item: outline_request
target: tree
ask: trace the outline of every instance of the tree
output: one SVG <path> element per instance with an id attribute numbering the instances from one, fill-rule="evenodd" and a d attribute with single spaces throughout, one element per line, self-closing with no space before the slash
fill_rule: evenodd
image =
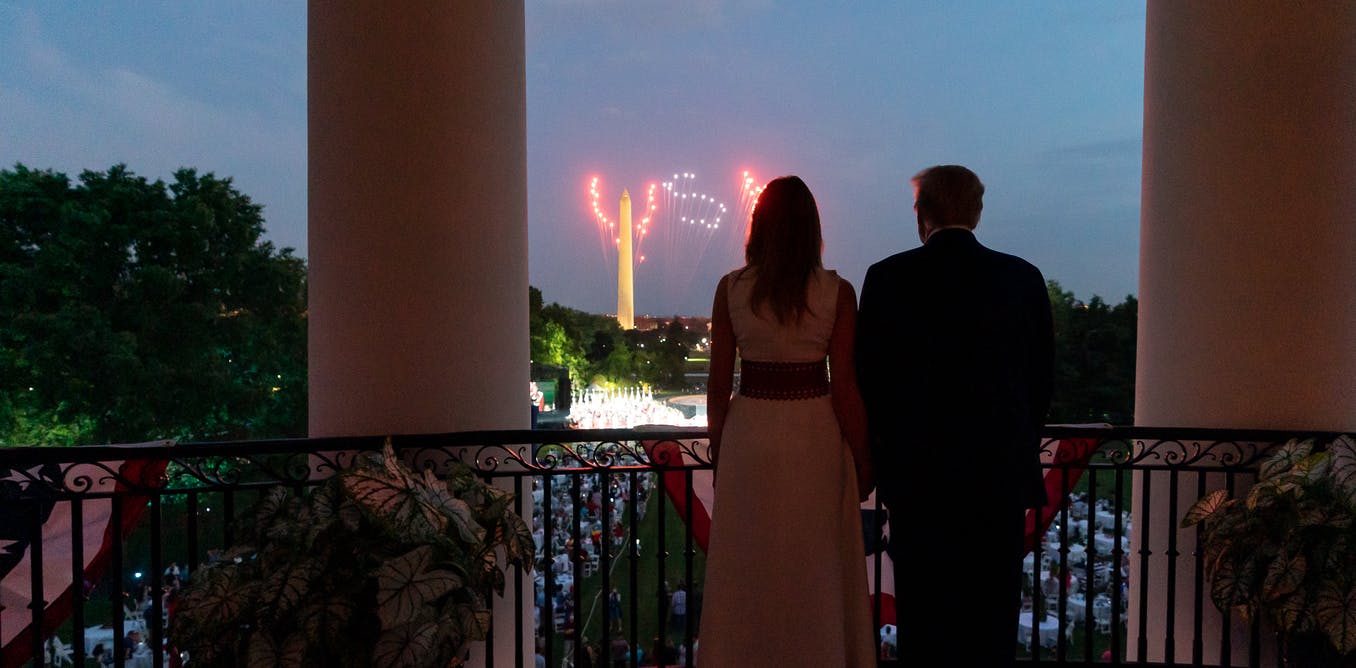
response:
<path id="1" fill-rule="evenodd" d="M 1096 295 L 1084 303 L 1054 280 L 1046 284 L 1052 304 L 1056 344 L 1055 386 L 1049 421 L 1056 423 L 1104 422 L 1127 424 L 1133 420 L 1137 300 L 1132 295 L 1113 307 Z M 544 377 L 544 367 L 566 367 L 574 380 L 586 385 L 598 377 L 619 384 L 647 383 L 660 388 L 676 390 L 687 388 L 687 355 L 698 345 L 704 331 L 690 331 L 676 315 L 664 329 L 622 331 L 613 317 L 588 313 L 556 304 L 543 305 L 540 291 L 530 287 L 530 320 L 534 377 Z"/>
<path id="2" fill-rule="evenodd" d="M 603 315 L 591 314 L 555 303 L 543 305 L 539 290 L 530 286 L 529 301 L 530 350 L 534 377 L 545 376 L 552 367 L 567 368 L 570 376 L 582 388 L 599 376 L 611 382 L 630 384 L 640 380 L 639 368 L 643 363 L 614 318 Z"/>
<path id="3" fill-rule="evenodd" d="M 1120 304 L 1111 307 L 1095 294 L 1087 303 L 1077 300 L 1072 292 L 1064 291 L 1057 281 L 1048 281 L 1048 290 L 1052 305 L 1055 326 L 1056 358 L 1055 385 L 1049 421 L 1058 423 L 1105 422 L 1128 425 L 1133 419 L 1137 300 L 1130 295 Z"/>
<path id="4" fill-rule="evenodd" d="M 75 184 L 62 173 L 17 167 L 0 171 L 0 413 L 0 443 L 15 444 L 101 443 L 166 438 L 201 440 L 304 435 L 306 384 L 305 264 L 288 249 L 278 250 L 263 240 L 263 209 L 233 187 L 232 180 L 181 168 L 169 184 L 138 177 L 121 164 L 103 172 L 85 171 Z"/>

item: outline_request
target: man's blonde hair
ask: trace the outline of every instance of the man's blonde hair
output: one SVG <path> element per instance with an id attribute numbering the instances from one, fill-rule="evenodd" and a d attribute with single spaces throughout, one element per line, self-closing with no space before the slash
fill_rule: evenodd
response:
<path id="1" fill-rule="evenodd" d="M 984 185 L 972 171 L 960 165 L 940 165 L 927 168 L 914 176 L 910 181 L 915 189 L 915 208 L 923 219 L 938 227 L 961 226 L 974 229 L 979 221 L 983 206 L 982 198 L 985 190 Z"/>

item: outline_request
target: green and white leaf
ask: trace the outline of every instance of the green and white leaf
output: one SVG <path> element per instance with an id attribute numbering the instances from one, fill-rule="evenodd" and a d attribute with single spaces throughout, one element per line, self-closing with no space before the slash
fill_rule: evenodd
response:
<path id="1" fill-rule="evenodd" d="M 297 617 L 301 622 L 302 631 L 305 637 L 312 642 L 318 642 L 329 645 L 341 645 L 347 639 L 352 621 L 357 612 L 356 603 L 346 595 L 338 594 L 308 606 L 299 613 Z"/>
<path id="2" fill-rule="evenodd" d="M 495 536 L 497 542 L 502 542 L 505 547 L 507 561 L 511 564 L 521 565 L 531 569 L 536 547 L 535 540 L 527 524 L 518 515 L 510 513 L 504 513 L 502 525 L 498 527 Z"/>
<path id="3" fill-rule="evenodd" d="M 434 605 L 445 594 L 463 585 L 463 581 L 450 571 L 441 569 L 430 569 L 433 556 L 433 547 L 425 545 L 383 564 L 377 571 L 378 584 L 377 603 L 382 629 L 390 629 L 405 625 L 421 616 L 428 606 Z"/>
<path id="4" fill-rule="evenodd" d="M 249 598 L 249 592 L 241 590 L 243 586 L 237 580 L 238 572 L 250 567 L 229 563 L 228 565 L 200 572 L 198 576 L 199 582 L 193 587 L 185 590 L 179 606 L 180 614 L 186 613 L 199 622 L 228 625 L 241 618 Z"/>
<path id="5" fill-rule="evenodd" d="M 417 486 L 418 476 L 402 463 L 394 451 L 391 438 L 387 437 L 384 442 L 382 456 L 380 461 L 382 469 L 393 479 L 397 479 L 407 486 Z"/>
<path id="6" fill-rule="evenodd" d="M 1349 587 L 1343 588 L 1330 581 L 1318 592 L 1314 605 L 1314 614 L 1322 631 L 1327 635 L 1339 652 L 1344 654 L 1356 651 L 1356 588 Z"/>
<path id="7" fill-rule="evenodd" d="M 1245 501 L 1246 507 L 1250 512 L 1268 506 L 1275 502 L 1277 497 L 1282 494 L 1281 488 L 1286 485 L 1294 486 L 1288 482 L 1288 476 L 1278 478 L 1272 478 L 1254 485 L 1249 491 Z"/>
<path id="8" fill-rule="evenodd" d="M 1245 556 L 1240 559 L 1234 558 L 1230 555 L 1220 559 L 1211 577 L 1211 599 L 1221 611 L 1240 605 L 1246 605 L 1254 595 L 1252 579 L 1255 575 L 1256 561 L 1253 556 Z"/>
<path id="9" fill-rule="evenodd" d="M 1296 463 L 1311 453 L 1314 444 L 1311 438 L 1303 441 L 1292 439 L 1281 447 L 1271 456 L 1262 462 L 1259 471 L 1259 480 L 1266 480 L 1289 471 Z"/>
<path id="10" fill-rule="evenodd" d="M 1343 434 L 1333 441 L 1329 449 L 1332 455 L 1332 475 L 1337 485 L 1344 490 L 1351 501 L 1356 504 L 1356 440 L 1351 435 Z"/>
<path id="11" fill-rule="evenodd" d="M 1260 597 L 1263 602 L 1270 603 L 1290 597 L 1298 591 L 1303 583 L 1307 572 L 1307 561 L 1301 553 L 1293 555 L 1282 555 L 1271 561 L 1264 579 Z"/>
<path id="12" fill-rule="evenodd" d="M 1190 527 L 1208 519 L 1231 504 L 1227 490 L 1217 490 L 1198 499 L 1188 510 L 1181 523 L 1182 528 Z"/>
<path id="13" fill-rule="evenodd" d="M 1308 611 L 1304 594 L 1300 592 L 1273 601 L 1268 607 L 1271 619 L 1281 630 L 1292 633 L 1298 631 Z"/>
<path id="14" fill-rule="evenodd" d="M 299 604 L 308 594 L 323 566 L 315 560 L 305 559 L 300 561 L 291 561 L 278 564 L 266 577 L 263 590 L 265 594 L 264 609 L 275 620 L 285 614 Z"/>
<path id="15" fill-rule="evenodd" d="M 1330 469 L 1331 453 L 1326 451 L 1311 454 L 1296 462 L 1291 471 L 1292 474 L 1310 483 L 1317 482 L 1328 476 Z"/>
<path id="16" fill-rule="evenodd" d="M 254 506 L 252 513 L 253 521 L 257 526 L 271 526 L 277 517 L 284 515 L 284 511 L 289 501 L 291 494 L 288 488 L 281 486 L 270 488 Z"/>
<path id="17" fill-rule="evenodd" d="M 343 498 L 332 485 L 322 485 L 312 493 L 310 508 L 315 522 L 322 527 L 338 520 L 338 510 Z"/>
<path id="18" fill-rule="evenodd" d="M 437 522 L 445 526 L 450 523 L 462 540 L 473 544 L 483 542 L 486 530 L 480 524 L 475 511 L 466 501 L 453 497 L 444 483 L 428 472 L 431 484 L 420 487 L 420 498 L 427 505 L 425 512 L 430 515 L 429 520 L 431 524 Z"/>
<path id="19" fill-rule="evenodd" d="M 248 666 L 267 666 L 281 668 L 302 668 L 305 650 L 305 645 L 301 638 L 295 634 L 291 634 L 283 643 L 276 643 L 269 632 L 258 632 L 251 635 L 247 652 Z"/>
<path id="20" fill-rule="evenodd" d="M 372 658 L 372 665 L 377 668 L 405 668 L 409 666 L 424 665 L 430 656 L 436 654 L 438 647 L 439 628 L 436 622 L 426 621 L 401 626 L 391 629 L 383 630 L 376 643 Z"/>
<path id="21" fill-rule="evenodd" d="M 459 635 L 467 640 L 474 641 L 482 640 L 488 635 L 491 619 L 491 611 L 466 604 L 457 604 L 448 607 L 445 611 L 445 619 L 455 626 Z"/>
<path id="22" fill-rule="evenodd" d="M 1298 510 L 1297 528 L 1322 527 L 1336 529 L 1345 529 L 1351 526 L 1353 522 L 1352 510 L 1350 506 L 1345 507 L 1335 504 L 1308 504 Z"/>
<path id="23" fill-rule="evenodd" d="M 365 468 L 349 470 L 340 475 L 345 489 L 358 504 L 384 521 L 410 533 L 416 540 L 427 539 L 433 535 L 442 533 L 446 526 L 447 519 L 439 513 L 428 513 L 423 498 L 422 489 L 412 477 L 404 478 L 392 478 L 384 471 Z"/>

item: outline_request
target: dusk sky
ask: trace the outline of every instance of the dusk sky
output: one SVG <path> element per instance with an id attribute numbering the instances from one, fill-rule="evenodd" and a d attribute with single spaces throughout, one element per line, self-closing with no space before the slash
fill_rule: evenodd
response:
<path id="1" fill-rule="evenodd" d="M 615 309 L 615 271 L 598 234 L 589 199 L 589 179 L 598 177 L 602 206 L 613 218 L 622 187 L 630 189 L 639 221 L 647 185 L 692 172 L 691 191 L 705 193 L 735 209 L 744 169 L 762 181 L 783 174 L 801 175 L 818 199 L 825 235 L 825 263 L 858 286 L 870 262 L 917 244 L 908 178 L 921 168 L 938 163 L 963 163 L 976 171 L 988 186 L 979 237 L 988 246 L 1024 256 L 1083 299 L 1097 293 L 1113 303 L 1136 291 L 1143 81 L 1144 11 L 1143 2 L 786 2 L 774 0 L 529 0 L 526 4 L 530 279 L 548 300 L 599 313 Z M 0 0 L 0 165 L 55 169 L 69 174 L 124 163 L 143 177 L 168 179 L 180 165 L 233 177 L 238 188 L 264 205 L 269 239 L 306 255 L 306 13 L 304 2 L 13 3 Z M 636 313 L 706 315 L 717 277 L 741 263 L 742 221 L 728 220 L 711 232 L 676 234 L 663 215 L 653 221 L 636 274 Z"/>

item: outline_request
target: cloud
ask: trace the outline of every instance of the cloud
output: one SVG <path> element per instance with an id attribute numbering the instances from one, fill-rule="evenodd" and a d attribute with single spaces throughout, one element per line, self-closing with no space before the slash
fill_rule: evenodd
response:
<path id="1" fill-rule="evenodd" d="M 280 158 L 274 151 L 283 138 L 254 111 L 228 108 L 189 97 L 166 82 L 144 73 L 121 67 L 83 69 L 74 65 L 60 49 L 44 40 L 36 29 L 23 31 L 24 53 L 34 81 L 42 82 L 55 93 L 55 99 L 66 101 L 67 110 L 78 123 L 128 136 L 150 139 L 154 144 L 183 145 L 204 144 L 227 154 L 261 151 L 271 158 Z"/>
<path id="2" fill-rule="evenodd" d="M 1057 162 L 1075 162 L 1131 159 L 1137 161 L 1141 158 L 1142 141 L 1139 137 L 1084 142 L 1056 147 L 1043 153 L 1045 158 Z"/>
<path id="3" fill-rule="evenodd" d="M 72 42 L 63 46 L 63 40 L 75 40 L 64 30 L 46 30 L 36 14 L 0 5 L 0 168 L 20 162 L 35 168 L 51 168 L 74 176 L 85 169 L 102 170 L 120 162 L 149 179 L 167 179 L 181 166 L 234 178 L 237 188 L 265 207 L 269 238 L 278 245 L 296 247 L 306 254 L 306 165 L 305 85 L 275 87 L 271 97 L 232 94 L 234 81 L 222 85 L 220 74 L 258 81 L 259 71 L 242 66 L 242 51 L 226 49 L 214 60 L 221 69 L 203 73 L 179 63 L 136 64 L 141 60 L 120 47 Z M 262 59 L 263 76 L 287 70 L 288 58 Z M 258 50 L 244 49 L 244 63 L 252 53 L 258 61 Z M 196 87 L 200 74 L 210 85 Z"/>

